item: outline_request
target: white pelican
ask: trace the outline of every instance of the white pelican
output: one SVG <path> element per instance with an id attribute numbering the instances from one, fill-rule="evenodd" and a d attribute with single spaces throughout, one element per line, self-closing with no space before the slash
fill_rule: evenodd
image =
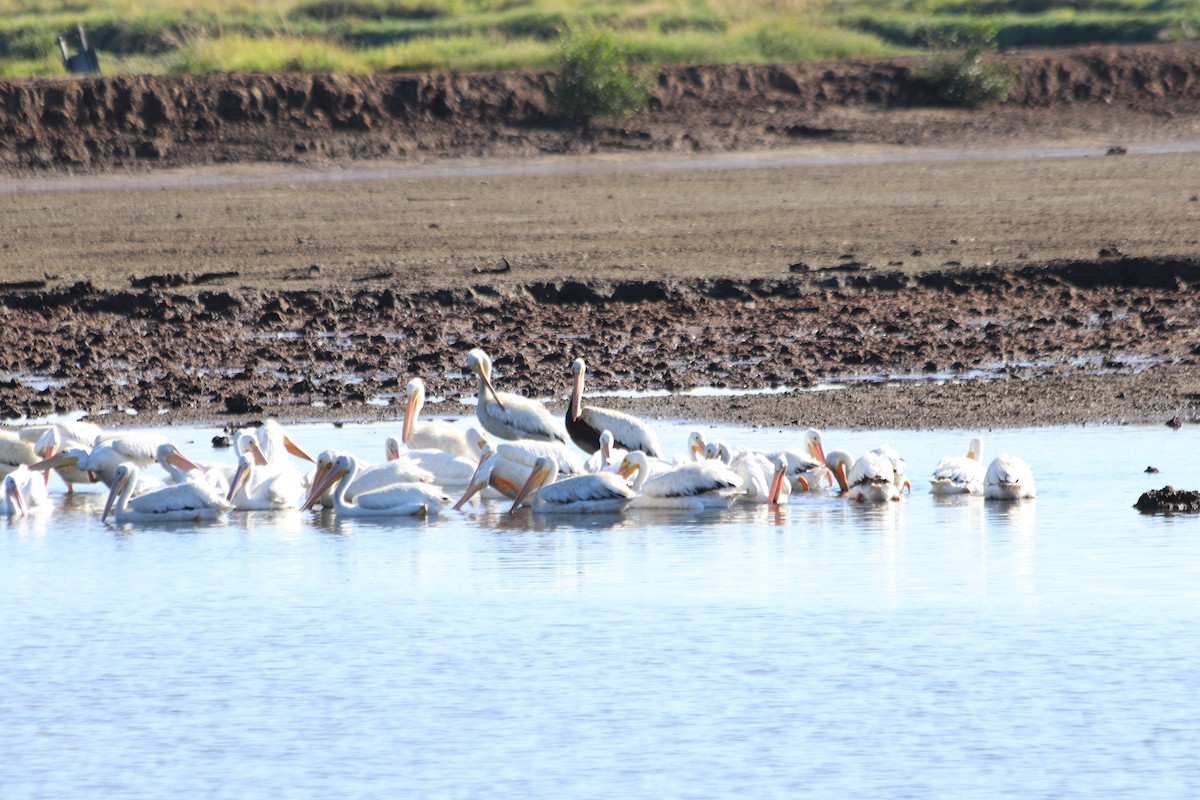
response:
<path id="1" fill-rule="evenodd" d="M 419 416 L 425 402 L 425 386 L 422 378 L 414 378 L 406 386 L 407 402 L 403 423 L 401 441 L 408 447 L 415 450 L 430 449 L 440 450 L 470 460 L 473 466 L 480 454 L 478 448 L 472 445 L 465 432 L 446 422 L 440 421 L 419 422 Z"/>
<path id="2" fill-rule="evenodd" d="M 87 459 L 87 471 L 111 487 L 114 481 L 117 468 L 123 463 L 132 463 L 140 469 L 145 469 L 156 462 L 158 448 L 168 442 L 162 435 L 146 432 L 127 432 L 119 434 L 109 434 L 98 438 Z"/>
<path id="3" fill-rule="evenodd" d="M 347 488 L 346 499 L 351 501 L 360 493 L 371 492 L 401 484 L 421 483 L 430 484 L 436 482 L 433 473 L 417 464 L 404 460 L 389 460 L 379 464 L 369 464 L 351 455 L 346 455 L 357 465 L 357 476 Z M 321 495 L 313 495 L 317 486 L 323 482 L 341 453 L 335 450 L 326 450 L 319 455 L 316 469 L 312 476 L 308 496 L 305 503 L 318 504 L 325 508 L 331 508 L 333 503 L 332 482 Z"/>
<path id="4" fill-rule="evenodd" d="M 295 470 L 269 464 L 259 465 L 257 455 L 250 450 L 239 455 L 238 465 L 224 500 L 234 508 L 240 510 L 269 510 L 298 509 L 305 494 L 305 487 L 300 473 Z"/>
<path id="5" fill-rule="evenodd" d="M 537 458 L 547 456 L 555 458 L 559 468 L 560 475 L 569 475 L 586 474 L 587 468 L 583 461 L 571 446 L 558 442 L 523 439 L 525 440 L 504 441 L 491 445 L 493 451 L 499 454 L 503 459 L 531 470 Z M 472 442 L 477 442 L 482 455 L 488 445 L 486 437 L 473 426 L 466 431 Z"/>
<path id="6" fill-rule="evenodd" d="M 786 458 L 780 454 L 768 455 L 756 450 L 742 449 L 731 459 L 730 468 L 742 479 L 744 492 L 737 498 L 743 502 L 760 503 L 778 503 L 770 497 L 781 495 L 790 495 L 792 484 L 788 477 L 789 464 Z M 808 485 L 801 475 L 797 480 L 798 484 L 806 489 Z"/>
<path id="7" fill-rule="evenodd" d="M 574 476 L 558 481 L 558 467 L 554 458 L 540 457 L 536 462 L 528 478 L 508 511 L 512 513 L 529 501 L 533 511 L 541 513 L 618 513 L 624 510 L 635 497 L 635 492 L 615 473 L 605 473 Z"/>
<path id="8" fill-rule="evenodd" d="M 205 470 L 199 465 L 182 453 L 178 446 L 170 442 L 162 443 L 157 449 L 155 461 L 168 475 L 167 484 L 187 483 L 204 475 Z M 199 473 L 195 476 L 189 474 L 193 472 Z"/>
<path id="9" fill-rule="evenodd" d="M 282 462 L 288 453 L 314 464 L 316 460 L 295 443 L 280 423 L 273 419 L 267 418 L 258 428 L 254 436 L 268 463 Z"/>
<path id="10" fill-rule="evenodd" d="M 626 478 L 633 476 L 632 488 L 638 495 L 631 504 L 636 507 L 680 508 L 695 510 L 729 506 L 742 486 L 742 480 L 720 460 L 709 460 L 672 467 L 650 478 L 650 462 L 640 450 L 627 454 L 617 473 Z"/>
<path id="11" fill-rule="evenodd" d="M 643 421 L 627 413 L 593 406 L 582 406 L 582 400 L 586 367 L 583 358 L 576 358 L 572 364 L 573 388 L 565 418 L 565 427 L 572 441 L 581 449 L 590 454 L 597 452 L 600 446 L 599 438 L 602 432 L 608 430 L 612 435 L 616 446 L 629 451 L 639 450 L 654 458 L 660 458 L 660 446 L 655 432 Z"/>
<path id="12" fill-rule="evenodd" d="M 1036 488 L 1032 473 L 1026 462 L 1020 458 L 1002 454 L 993 460 L 987 469 L 984 481 L 984 494 L 986 499 L 997 500 L 1013 500 L 1036 497 Z"/>
<path id="13" fill-rule="evenodd" d="M 876 502 L 897 501 L 901 498 L 893 461 L 888 456 L 872 450 L 855 461 L 845 478 L 848 494 L 851 500 Z"/>
<path id="14" fill-rule="evenodd" d="M 516 498 L 532 471 L 532 467 L 510 461 L 497 454 L 491 444 L 486 444 L 477 469 L 468 482 L 466 490 L 454 507 L 458 511 L 476 494 L 489 486 L 509 498 Z"/>
<path id="15" fill-rule="evenodd" d="M 385 444 L 387 462 L 403 461 L 421 468 L 432 474 L 434 483 L 444 487 L 465 485 L 477 468 L 477 461 L 437 448 L 413 449 L 401 450 L 399 441 L 392 437 L 387 437 Z"/>
<path id="16" fill-rule="evenodd" d="M 624 458 L 628 451 L 624 449 L 614 447 L 614 437 L 610 431 L 606 430 L 601 432 L 599 439 L 599 448 L 585 463 L 585 468 L 588 473 L 615 471 L 620 460 Z"/>
<path id="17" fill-rule="evenodd" d="M 452 500 L 435 487 L 421 483 L 399 484 L 385 488 L 358 494 L 351 500 L 347 500 L 347 491 L 356 479 L 359 468 L 355 460 L 346 455 L 339 455 L 334 461 L 332 467 L 319 484 L 314 485 L 312 493 L 301 508 L 308 511 L 325 491 L 336 484 L 333 494 L 333 509 L 337 516 L 358 516 L 367 517 L 390 516 L 426 516 L 435 515 Z"/>
<path id="18" fill-rule="evenodd" d="M 197 483 L 187 483 L 155 489 L 131 499 L 138 477 L 138 467 L 131 463 L 123 463 L 115 469 L 112 484 L 101 517 L 102 523 L 113 511 L 118 522 L 200 521 L 218 517 L 229 507 L 225 500 L 207 487 Z"/>
<path id="19" fill-rule="evenodd" d="M 931 493 L 935 495 L 982 494 L 986 469 L 982 463 L 983 443 L 981 438 L 972 438 L 966 456 L 947 456 L 942 458 L 935 467 L 931 484 Z"/>
<path id="20" fill-rule="evenodd" d="M 11 517 L 52 510 L 52 506 L 43 476 L 30 470 L 28 466 L 22 465 L 9 472 L 4 478 L 4 499 L 5 513 Z"/>
<path id="21" fill-rule="evenodd" d="M 769 505 L 776 505 L 788 504 L 792 485 L 786 476 L 788 469 L 786 459 L 777 456 L 775 460 L 775 466 L 766 501 Z"/>
<path id="22" fill-rule="evenodd" d="M 687 451 L 682 454 L 676 454 L 673 458 L 673 464 L 678 465 L 697 462 L 706 458 L 706 450 L 707 444 L 700 433 L 694 430 L 689 436 L 687 442 Z"/>
<path id="23" fill-rule="evenodd" d="M 532 439 L 566 443 L 566 437 L 551 414 L 541 403 L 510 393 L 496 391 L 491 381 L 492 361 L 484 351 L 478 348 L 470 351 L 467 360 L 467 368 L 479 377 L 476 415 L 485 430 L 504 439 Z"/>
<path id="24" fill-rule="evenodd" d="M 24 440 L 18 433 L 7 430 L 0 430 L 0 475 L 6 475 L 21 466 L 29 466 L 39 461 L 34 445 Z"/>

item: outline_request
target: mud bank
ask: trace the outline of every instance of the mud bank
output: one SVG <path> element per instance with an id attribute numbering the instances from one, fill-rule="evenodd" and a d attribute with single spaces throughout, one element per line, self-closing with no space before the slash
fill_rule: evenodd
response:
<path id="1" fill-rule="evenodd" d="M 661 71 L 648 107 L 632 118 L 580 127 L 560 124 L 548 111 L 546 72 L 364 75 L 249 74 L 0 81 L 0 169 L 108 170 L 151 165 L 186 165 L 258 161 L 308 163 L 369 159 L 417 159 L 448 156 L 524 156 L 547 153 L 744 150 L 791 146 L 805 141 L 852 141 L 927 144 L 961 138 L 969 130 L 980 141 L 1012 136 L 1014 128 L 1101 133 L 1134 140 L 1153 122 L 1158 136 L 1193 134 L 1193 126 L 1178 117 L 1200 109 L 1200 52 L 1186 44 L 1013 53 L 996 57 L 1012 65 L 1018 79 L 1008 102 L 978 112 L 938 109 L 919 57 L 755 66 L 733 65 L 676 67 Z"/>
<path id="2" fill-rule="evenodd" d="M 0 417 L 37 417 L 52 413 L 135 411 L 138 425 L 185 419 L 232 419 L 268 414 L 283 417 L 384 418 L 397 415 L 407 379 L 421 375 L 445 412 L 461 413 L 475 386 L 462 372 L 466 351 L 479 345 L 494 355 L 499 386 L 560 402 L 568 391 L 567 365 L 576 357 L 588 359 L 591 389 L 629 394 L 702 389 L 702 395 L 619 399 L 611 403 L 655 415 L 787 425 L 938 427 L 1195 419 L 1200 411 L 1200 300 L 1190 285 L 1200 279 L 1200 259 L 1120 259 L 908 274 L 807 273 L 783 279 L 531 283 L 501 290 L 490 284 L 439 290 L 232 291 L 217 278 L 196 288 L 161 275 L 146 288 L 114 292 L 83 283 L 35 289 L 9 287 L 3 296 L 0 344 L 15 359 L 0 386 Z M 763 388 L 776 394 L 739 396 Z"/>

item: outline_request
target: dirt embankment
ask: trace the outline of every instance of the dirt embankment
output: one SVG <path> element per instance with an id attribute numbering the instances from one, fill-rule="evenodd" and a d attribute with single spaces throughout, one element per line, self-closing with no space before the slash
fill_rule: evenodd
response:
<path id="1" fill-rule="evenodd" d="M 441 291 L 346 290 L 245 292 L 171 285 L 171 278 L 131 291 L 99 290 L 85 283 L 45 290 L 8 290 L 0 307 L 0 346 L 14 357 L 11 379 L 0 382 L 0 417 L 39 416 L 55 411 L 133 409 L 158 421 L 268 414 L 293 418 L 316 414 L 358 418 L 395 414 L 409 376 L 425 375 L 431 393 L 452 400 L 474 393 L 473 381 L 461 376 L 466 350 L 479 345 L 493 352 L 501 386 L 534 396 L 562 398 L 567 388 L 566 367 L 576 355 L 588 359 L 594 384 L 610 390 L 678 389 L 695 386 L 815 389 L 828 381 L 846 385 L 842 391 L 796 391 L 764 398 L 674 398 L 670 408 L 653 399 L 620 403 L 663 415 L 783 424 L 868 425 L 1026 424 L 1092 420 L 1195 418 L 1200 401 L 1200 348 L 1192 335 L 1200 326 L 1200 301 L 1190 286 L 1200 280 L 1200 260 L 1107 262 L 1040 264 L 1017 269 L 963 270 L 922 274 L 822 271 L 779 280 L 541 282 L 502 292 L 487 284 Z"/>
<path id="2" fill-rule="evenodd" d="M 106 169 L 143 165 L 186 165 L 251 161 L 316 162 L 331 159 L 416 158 L 431 156 L 498 156 L 612 150 L 690 151 L 771 148 L 812 140 L 924 143 L 961 138 L 965 129 L 984 137 L 1010 137 L 1018 130 L 1070 128 L 1132 136 L 1146 128 L 1146 114 L 1158 121 L 1160 138 L 1171 120 L 1200 109 L 1200 49 L 1178 46 L 1110 47 L 1003 55 L 1018 76 L 1009 102 L 980 112 L 937 109 L 931 87 L 922 76 L 922 59 L 883 59 L 777 65 L 672 67 L 661 72 L 648 107 L 629 119 L 579 128 L 560 124 L 548 113 L 546 73 L 343 75 L 254 74 L 0 81 L 0 169 L 15 171 L 33 168 Z M 881 109 L 922 112 L 904 115 L 879 115 Z"/>

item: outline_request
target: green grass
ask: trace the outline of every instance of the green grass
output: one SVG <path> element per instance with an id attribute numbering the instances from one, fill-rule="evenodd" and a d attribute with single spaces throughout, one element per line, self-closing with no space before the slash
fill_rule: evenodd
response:
<path id="1" fill-rule="evenodd" d="M 1141 42 L 1195 38 L 1200 30 L 1200 0 L 581 0 L 241 0 L 0 0 L 0 76 L 61 74 L 55 37 L 66 33 L 74 52 L 74 25 L 83 23 L 107 73 L 158 73 L 288 69 L 306 71 L 471 70 L 554 67 L 564 31 L 590 26 L 609 32 L 629 59 L 646 64 L 745 62 L 756 63 L 902 53 L 929 48 L 942 41 L 989 36 L 999 47 L 1063 45 L 1097 42 Z"/>

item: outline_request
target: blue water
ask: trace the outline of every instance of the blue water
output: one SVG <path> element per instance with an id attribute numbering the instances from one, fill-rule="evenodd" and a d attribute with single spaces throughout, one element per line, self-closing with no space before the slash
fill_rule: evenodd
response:
<path id="1" fill-rule="evenodd" d="M 151 528 L 98 523 L 102 493 L 63 498 L 54 516 L 0 524 L 0 798 L 626 797 L 951 798 L 976 797 L 1196 797 L 1200 791 L 1200 619 L 1200 518 L 1142 517 L 1130 507 L 1141 491 L 1166 485 L 1200 488 L 1200 427 L 1066 427 L 983 432 L 987 458 L 1007 450 L 1030 461 L 1038 481 L 1038 499 L 1014 504 L 930 497 L 925 479 L 941 454 L 964 454 L 972 432 L 825 432 L 826 445 L 858 452 L 888 441 L 905 455 L 915 493 L 899 504 L 865 508 L 831 497 L 801 497 L 780 512 L 757 507 L 705 514 L 641 513 L 618 518 L 543 518 L 504 514 L 507 503 L 424 521 L 334 520 L 319 513 L 235 514 L 225 523 Z M 395 425 L 296 425 L 295 438 L 312 452 L 333 445 L 377 458 Z M 798 444 L 800 432 L 703 428 L 704 434 L 767 447 Z M 196 458 L 221 459 L 207 447 L 215 429 L 174 429 L 171 436 Z M 680 451 L 690 426 L 663 426 L 663 442 Z"/>

